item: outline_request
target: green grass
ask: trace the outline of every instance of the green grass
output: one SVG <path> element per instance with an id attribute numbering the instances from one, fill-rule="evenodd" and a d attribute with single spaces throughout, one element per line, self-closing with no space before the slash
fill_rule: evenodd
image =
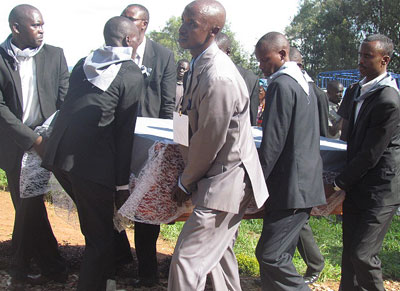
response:
<path id="1" fill-rule="evenodd" d="M 312 217 L 310 220 L 310 224 L 313 230 L 315 239 L 320 248 L 321 252 L 325 259 L 325 267 L 320 277 L 320 281 L 331 280 L 340 281 L 340 271 L 342 247 L 342 235 L 341 222 L 336 220 L 335 216 L 329 216 L 327 217 L 318 218 Z M 262 219 L 256 220 L 243 220 L 240 229 L 239 235 L 236 242 L 235 250 L 241 274 L 255 276 L 259 275 L 258 263 L 255 257 L 254 251 L 261 233 L 262 227 Z M 385 238 L 383 248 L 380 254 L 383 268 L 383 274 L 386 279 L 400 280 L 400 216 L 395 216 L 391 226 Z M 163 225 L 161 228 L 161 234 L 164 239 L 174 244 L 178 236 L 183 225 L 182 221 L 171 225 Z M 305 272 L 306 266 L 298 252 L 296 251 L 293 261 L 300 274 Z"/>
<path id="2" fill-rule="evenodd" d="M 6 176 L 4 171 L 0 169 L 0 190 L 6 190 L 7 188 L 7 181 Z"/>

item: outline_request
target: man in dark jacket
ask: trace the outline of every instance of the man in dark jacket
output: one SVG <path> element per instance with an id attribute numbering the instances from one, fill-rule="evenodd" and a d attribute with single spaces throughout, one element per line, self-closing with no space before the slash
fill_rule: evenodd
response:
<path id="1" fill-rule="evenodd" d="M 343 204 L 343 244 L 341 290 L 384 290 L 381 267 L 381 262 L 378 257 L 386 233 L 390 225 L 392 218 L 400 204 L 400 95 L 395 81 L 386 71 L 393 52 L 393 42 L 385 36 L 377 34 L 368 36 L 362 43 L 359 49 L 359 69 L 363 79 L 346 90 L 345 99 L 352 100 L 347 137 L 347 165 L 341 173 L 335 179 L 335 190 L 346 190 L 346 197 Z"/>
<path id="2" fill-rule="evenodd" d="M 257 125 L 257 117 L 259 102 L 259 79 L 252 71 L 244 69 L 244 68 L 236 64 L 235 65 L 239 72 L 243 78 L 245 82 L 248 89 L 250 100 L 250 117 L 251 125 L 253 126 Z M 228 36 L 224 32 L 219 32 L 215 40 L 219 48 L 225 53 L 229 56 L 231 55 L 231 41 Z"/>
<path id="3" fill-rule="evenodd" d="M 65 281 L 67 277 L 65 264 L 58 251 L 58 245 L 51 228 L 43 200 L 43 195 L 27 198 L 20 198 L 20 184 L 21 162 L 24 152 L 33 149 L 40 155 L 43 150 L 42 146 L 43 137 L 34 132 L 35 127 L 40 125 L 58 109 L 62 103 L 68 87 L 68 70 L 63 50 L 43 43 L 43 20 L 40 11 L 35 7 L 28 5 L 18 5 L 10 11 L 9 22 L 12 33 L 0 47 L 0 167 L 6 172 L 8 184 L 16 214 L 12 242 L 14 254 L 12 277 L 18 281 L 37 283 L 45 282 L 43 276 L 29 276 L 30 268 L 29 263 L 32 257 L 40 267 L 42 274 L 48 278 L 60 281 Z"/>
<path id="4" fill-rule="evenodd" d="M 104 27 L 105 46 L 94 51 L 87 57 L 79 61 L 72 71 L 68 93 L 54 125 L 53 131 L 48 142 L 42 165 L 53 171 L 59 182 L 74 201 L 78 211 L 82 233 L 85 237 L 86 246 L 78 283 L 78 290 L 106 290 L 106 284 L 113 285 L 114 267 L 114 230 L 113 226 L 114 196 L 125 195 L 128 190 L 133 134 L 143 87 L 143 78 L 140 70 L 133 60 L 138 43 L 139 34 L 135 25 L 126 18 L 118 16 L 110 19 Z"/>
<path id="5" fill-rule="evenodd" d="M 302 277 L 295 269 L 292 260 L 299 237 L 299 232 L 307 221 L 313 206 L 325 204 L 325 198 L 322 179 L 322 162 L 320 157 L 319 142 L 318 111 L 315 97 L 309 85 L 302 72 L 295 62 L 289 62 L 289 43 L 285 36 L 276 32 L 270 32 L 263 36 L 256 45 L 256 57 L 265 76 L 269 78 L 262 126 L 263 130 L 262 142 L 259 150 L 260 160 L 270 195 L 265 205 L 263 228 L 261 236 L 256 249 L 256 256 L 260 264 L 260 273 L 262 285 L 262 290 L 309 290 Z"/>
<path id="6" fill-rule="evenodd" d="M 148 38 L 145 35 L 150 18 L 149 11 L 143 5 L 137 4 L 129 4 L 123 11 L 121 15 L 128 18 L 136 25 L 139 30 L 140 35 L 139 40 L 140 45 L 134 58 L 135 61 L 141 69 L 145 79 L 145 93 L 141 103 L 141 116 L 146 117 L 172 119 L 173 112 L 175 108 L 176 84 L 176 73 L 175 62 L 173 52 Z M 135 222 L 134 233 L 135 231 L 135 248 L 138 261 L 139 279 L 134 281 L 133 285 L 137 287 L 144 286 L 154 286 L 158 281 L 158 270 L 156 252 L 156 244 L 160 230 L 160 226 L 138 222 Z M 121 235 L 119 242 L 123 247 L 117 252 L 117 261 L 124 262 L 129 262 L 129 250 L 126 246 L 126 235 Z"/>

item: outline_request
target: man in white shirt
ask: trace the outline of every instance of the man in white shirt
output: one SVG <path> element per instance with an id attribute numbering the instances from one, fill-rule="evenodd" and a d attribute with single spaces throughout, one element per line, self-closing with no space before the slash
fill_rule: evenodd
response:
<path id="1" fill-rule="evenodd" d="M 62 282 L 67 279 L 67 275 L 65 263 L 58 251 L 58 245 L 51 228 L 43 200 L 43 195 L 30 198 L 20 198 L 20 191 L 19 186 L 22 156 L 24 152 L 33 148 L 40 156 L 43 151 L 43 137 L 34 132 L 34 128 L 40 125 L 58 109 L 62 103 L 68 87 L 68 69 L 62 49 L 48 45 L 43 43 L 43 19 L 39 10 L 32 6 L 23 4 L 17 6 L 10 12 L 9 19 L 11 34 L 0 46 L 0 134 L 2 138 L 0 144 L 0 167 L 6 172 L 8 184 L 16 214 L 12 241 L 14 256 L 12 267 L 13 282 L 42 283 L 50 279 Z M 41 270 L 42 276 L 30 276 L 30 261 L 33 257 Z"/>

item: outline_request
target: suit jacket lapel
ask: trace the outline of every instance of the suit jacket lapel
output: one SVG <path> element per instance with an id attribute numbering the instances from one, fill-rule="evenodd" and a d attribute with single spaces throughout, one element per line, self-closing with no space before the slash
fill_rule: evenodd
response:
<path id="1" fill-rule="evenodd" d="M 147 68 L 151 68 L 152 70 L 149 76 L 145 78 L 144 79 L 146 87 L 148 86 L 153 74 L 155 66 L 155 54 L 152 42 L 150 39 L 146 38 L 146 42 L 145 49 L 143 57 L 142 65 L 143 65 Z"/>
<path id="2" fill-rule="evenodd" d="M 352 135 L 355 131 L 355 130 L 359 124 L 362 118 L 367 106 L 371 102 L 373 98 L 371 98 L 372 96 L 376 91 L 375 91 L 370 94 L 370 95 L 365 98 L 358 113 L 357 118 L 354 124 L 354 120 L 353 123 L 354 125 L 352 131 Z M 354 105 L 354 106 L 357 106 L 357 102 L 355 100 Z M 353 108 L 355 111 L 355 107 Z M 353 115 L 354 117 L 354 114 Z"/>
<path id="3" fill-rule="evenodd" d="M 14 67 L 17 66 L 14 59 L 7 54 L 7 53 L 3 51 L 5 60 L 5 63 L 13 81 L 15 90 L 16 90 L 17 96 L 19 100 L 21 111 L 22 111 L 23 98 L 22 95 L 22 89 L 20 76 L 18 70 L 15 70 Z"/>
<path id="4" fill-rule="evenodd" d="M 34 57 L 36 68 L 36 79 L 37 91 L 40 104 L 42 104 L 41 99 L 41 85 L 44 78 L 45 62 L 45 58 L 43 52 L 43 47 Z"/>

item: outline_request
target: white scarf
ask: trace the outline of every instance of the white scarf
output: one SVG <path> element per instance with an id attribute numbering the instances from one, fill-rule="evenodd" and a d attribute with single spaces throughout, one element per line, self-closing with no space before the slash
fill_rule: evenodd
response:
<path id="1" fill-rule="evenodd" d="M 120 47 L 102 46 L 102 47 L 94 51 L 86 57 L 83 67 L 84 72 L 86 77 L 89 82 L 103 91 L 107 90 L 117 75 L 120 69 L 122 61 L 132 61 L 132 47 Z"/>

